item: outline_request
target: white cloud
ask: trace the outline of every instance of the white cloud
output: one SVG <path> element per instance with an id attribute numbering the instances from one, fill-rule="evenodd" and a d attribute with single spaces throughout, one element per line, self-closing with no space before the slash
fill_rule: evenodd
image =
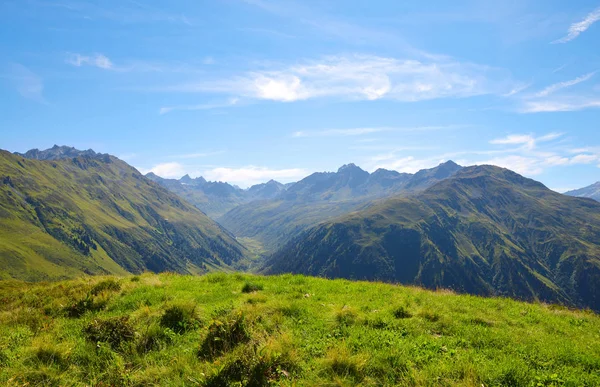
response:
<path id="1" fill-rule="evenodd" d="M 213 103 L 193 105 L 172 106 L 159 108 L 159 114 L 163 115 L 175 111 L 188 111 L 207 110 L 223 108 L 227 108 L 235 105 L 239 103 L 239 98 L 234 97 L 223 103 Z"/>
<path id="2" fill-rule="evenodd" d="M 592 25 L 596 22 L 600 20 L 600 8 L 597 8 L 591 12 L 581 21 L 573 24 L 569 27 L 568 34 L 564 37 L 560 39 L 554 41 L 551 43 L 565 43 L 570 41 L 574 39 L 584 32 Z"/>
<path id="3" fill-rule="evenodd" d="M 280 180 L 284 182 L 289 181 L 294 181 L 303 178 L 308 174 L 306 170 L 297 168 L 291 169 L 270 169 L 265 167 L 249 166 L 238 168 L 234 168 L 220 167 L 205 171 L 202 175 L 208 180 L 223 181 L 238 185 L 242 187 L 246 187 L 273 179 Z"/>
<path id="4" fill-rule="evenodd" d="M 185 174 L 185 168 L 182 164 L 175 162 L 166 162 L 168 163 L 163 163 L 156 165 L 150 169 L 146 169 L 140 168 L 140 172 L 144 174 L 151 172 L 161 177 L 166 178 L 179 178 Z"/>
<path id="5" fill-rule="evenodd" d="M 328 97 L 361 100 L 375 100 L 384 98 L 407 102 L 443 98 L 458 98 L 493 93 L 505 93 L 510 87 L 506 74 L 499 70 L 483 66 L 437 58 L 424 61 L 365 55 L 354 55 L 350 56 L 329 56 L 316 61 L 306 61 L 301 64 L 286 66 L 270 70 L 250 72 L 232 79 L 211 82 L 189 83 L 167 88 L 166 91 L 223 93 L 257 99 L 286 102 Z"/>
<path id="6" fill-rule="evenodd" d="M 5 77 L 12 82 L 17 91 L 22 97 L 42 103 L 46 103 L 43 93 L 44 87 L 42 79 L 28 68 L 20 64 L 12 64 L 10 67 L 10 73 Z"/>
<path id="7" fill-rule="evenodd" d="M 217 155 L 225 153 L 224 151 L 217 151 L 213 152 L 205 152 L 195 153 L 176 155 L 170 156 L 171 158 L 184 159 L 188 159 L 203 158 Z"/>
<path id="8" fill-rule="evenodd" d="M 549 86 L 544 89 L 536 94 L 537 97 L 545 97 L 559 90 L 575 85 L 588 80 L 594 76 L 596 72 L 592 72 L 576 78 L 572 80 L 557 83 Z"/>
<path id="9" fill-rule="evenodd" d="M 506 136 L 506 137 L 494 139 L 490 141 L 490 144 L 501 145 L 521 145 L 525 148 L 531 150 L 535 148 L 537 143 L 550 141 L 558 138 L 562 136 L 562 133 L 550 133 L 539 137 L 535 137 L 529 134 L 515 134 Z"/>
<path id="10" fill-rule="evenodd" d="M 375 170 L 380 168 L 397 171 L 403 173 L 415 173 L 420 170 L 434 167 L 447 160 L 438 158 L 428 158 L 420 159 L 410 156 L 398 158 L 394 152 L 386 155 L 380 155 L 374 156 L 371 160 L 371 166 L 368 170 Z"/>
<path id="11" fill-rule="evenodd" d="M 68 54 L 66 59 L 66 63 L 70 64 L 77 67 L 80 67 L 84 65 L 88 65 L 99 68 L 104 69 L 113 69 L 113 64 L 109 58 L 101 54 L 94 54 L 90 56 L 87 56 L 75 53 L 76 54 Z"/>
<path id="12" fill-rule="evenodd" d="M 316 137 L 339 136 L 357 136 L 391 130 L 393 128 L 381 127 L 374 128 L 361 128 L 339 129 L 329 129 L 321 131 L 297 131 L 292 134 L 293 137 Z"/>
<path id="13" fill-rule="evenodd" d="M 498 157 L 476 163 L 477 164 L 493 165 L 509 169 L 523 175 L 537 175 L 543 172 L 543 168 L 540 164 L 539 159 L 532 157 L 517 155 L 511 155 L 503 157 Z"/>
<path id="14" fill-rule="evenodd" d="M 532 83 L 527 83 L 529 84 L 524 84 L 518 85 L 516 86 L 507 93 L 506 93 L 501 96 L 508 97 L 513 96 L 518 94 L 527 89 L 530 87 L 531 87 Z"/>
<path id="15" fill-rule="evenodd" d="M 577 111 L 592 108 L 600 108 L 600 98 L 563 98 L 537 101 L 526 101 L 519 111 L 526 113 L 555 112 L 560 112 Z"/>
<path id="16" fill-rule="evenodd" d="M 503 138 L 495 139 L 490 141 L 491 144 L 510 145 L 525 145 L 528 149 L 533 149 L 535 145 L 535 139 L 530 135 L 510 135 Z"/>
<path id="17" fill-rule="evenodd" d="M 292 133 L 292 137 L 333 137 L 358 136 L 368 134 L 383 132 L 418 132 L 464 128 L 464 125 L 448 125 L 444 126 L 432 126 L 410 127 L 371 127 L 357 128 L 335 129 L 326 129 L 318 131 L 297 131 Z"/>
<path id="18" fill-rule="evenodd" d="M 584 164 L 589 164 L 599 160 L 599 157 L 595 155 L 583 154 L 572 157 L 568 157 L 555 154 L 545 157 L 534 154 L 525 154 L 523 155 L 511 155 L 478 162 L 475 164 L 489 164 L 507 168 L 524 175 L 534 176 L 543 173 L 548 167 L 563 166 L 568 166 Z"/>

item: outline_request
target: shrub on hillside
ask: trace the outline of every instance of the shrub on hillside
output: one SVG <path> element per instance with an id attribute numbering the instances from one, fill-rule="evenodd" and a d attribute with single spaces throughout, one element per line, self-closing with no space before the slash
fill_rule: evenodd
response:
<path id="1" fill-rule="evenodd" d="M 209 326 L 207 335 L 200 348 L 199 356 L 203 358 L 213 358 L 230 351 L 238 345 L 249 341 L 251 337 L 246 321 L 245 315 L 241 312 L 233 312 L 222 319 L 216 320 Z"/>
<path id="2" fill-rule="evenodd" d="M 104 320 L 98 319 L 93 320 L 84 330 L 84 334 L 88 340 L 95 343 L 102 342 L 109 344 L 113 349 L 117 349 L 124 343 L 132 341 L 135 336 L 135 331 L 127 316 L 120 317 L 115 317 Z"/>
<path id="3" fill-rule="evenodd" d="M 107 291 L 111 291 L 115 292 L 120 290 L 122 288 L 121 287 L 120 283 L 113 279 L 108 279 L 102 281 L 98 283 L 93 287 L 92 288 L 90 292 L 93 295 L 97 295 L 103 292 Z"/>
<path id="4" fill-rule="evenodd" d="M 140 337 L 137 343 L 137 348 L 138 352 L 143 353 L 155 350 L 159 351 L 167 347 L 173 340 L 174 332 L 168 328 L 164 328 L 157 324 L 151 324 L 148 328 Z"/>
<path id="5" fill-rule="evenodd" d="M 263 290 L 263 285 L 261 284 L 250 282 L 246 282 L 242 288 L 242 292 L 245 293 L 250 293 L 258 291 Z"/>
<path id="6" fill-rule="evenodd" d="M 197 316 L 196 307 L 193 303 L 180 303 L 171 306 L 165 310 L 160 320 L 160 326 L 171 329 L 172 331 L 180 334 L 196 328 L 200 325 L 200 318 Z"/>
<path id="7" fill-rule="evenodd" d="M 87 294 L 85 298 L 78 300 L 71 304 L 66 306 L 64 309 L 68 317 L 77 318 L 82 317 L 87 311 L 95 312 L 99 311 L 105 308 L 108 302 L 108 298 L 104 297 L 94 297 L 89 294 Z"/>
<path id="8" fill-rule="evenodd" d="M 412 317 L 412 314 L 408 311 L 406 307 L 402 305 L 401 305 L 397 307 L 396 307 L 392 312 L 395 318 L 402 319 L 408 318 Z"/>

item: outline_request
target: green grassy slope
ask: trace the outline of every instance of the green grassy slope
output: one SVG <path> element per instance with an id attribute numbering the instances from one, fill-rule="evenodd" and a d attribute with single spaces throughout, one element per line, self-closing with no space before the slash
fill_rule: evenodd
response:
<path id="1" fill-rule="evenodd" d="M 435 185 L 416 198 L 394 198 L 310 230 L 288 244 L 271 258 L 267 271 L 273 273 L 290 272 L 331 277 L 370 279 L 419 284 L 431 288 L 444 287 L 463 292 L 487 295 L 501 295 L 525 299 L 538 299 L 600 309 L 600 204 L 592 200 L 568 197 L 549 190 L 541 184 L 504 169 L 488 166 L 465 168 L 454 176 Z"/>
<path id="2" fill-rule="evenodd" d="M 122 386 L 263 386 L 267 385 L 324 386 L 597 386 L 600 382 L 600 318 L 592 312 L 568 310 L 551 305 L 531 304 L 500 298 L 493 299 L 377 283 L 352 282 L 287 275 L 270 277 L 217 273 L 198 277 L 167 274 L 116 278 L 96 277 L 52 284 L 27 284 L 10 281 L 0 282 L 0 384 L 11 386 L 117 385 Z"/>
<path id="3" fill-rule="evenodd" d="M 198 210 L 163 188 L 145 178 L 137 171 L 119 159 L 106 155 L 51 161 L 30 160 L 0 150 L 0 278 L 15 278 L 33 280 L 69 278 L 85 273 L 92 274 L 171 270 L 181 272 L 199 272 L 211 267 L 229 265 L 245 256 L 246 252 L 228 233 Z"/>

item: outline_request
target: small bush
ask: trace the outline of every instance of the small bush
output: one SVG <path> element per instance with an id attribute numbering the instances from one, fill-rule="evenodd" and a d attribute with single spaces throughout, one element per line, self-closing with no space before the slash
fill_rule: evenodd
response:
<path id="1" fill-rule="evenodd" d="M 261 284 L 250 282 L 246 282 L 242 288 L 242 292 L 245 293 L 250 293 L 263 290 L 263 285 Z"/>
<path id="2" fill-rule="evenodd" d="M 237 355 L 235 359 L 229 361 L 207 380 L 205 385 L 210 386 L 224 386 L 241 385 L 254 387 L 276 385 L 280 379 L 289 377 L 300 370 L 297 357 L 294 353 L 290 351 L 291 343 L 284 340 L 284 342 L 270 342 L 259 350 L 250 349 L 246 349 Z"/>
<path id="3" fill-rule="evenodd" d="M 96 298 L 88 294 L 85 298 L 77 301 L 65 307 L 64 309 L 68 317 L 77 318 L 81 317 L 88 311 L 92 312 L 96 312 L 104 309 L 108 302 L 108 298 Z"/>
<path id="4" fill-rule="evenodd" d="M 102 281 L 97 284 L 93 287 L 92 288 L 90 292 L 93 295 L 97 295 L 103 292 L 108 291 L 116 292 L 121 290 L 121 286 L 119 282 L 118 282 L 113 279 L 109 279 Z"/>
<path id="5" fill-rule="evenodd" d="M 241 312 L 234 312 L 225 317 L 223 320 L 216 320 L 209 326 L 207 335 L 200 348 L 199 356 L 203 358 L 213 358 L 222 354 L 230 351 L 238 345 L 249 341 L 251 337 L 246 322 L 245 315 Z"/>
<path id="6" fill-rule="evenodd" d="M 195 329 L 200 325 L 200 320 L 197 316 L 196 311 L 196 305 L 189 303 L 182 303 L 173 305 L 166 309 L 160 320 L 160 326 L 171 329 L 172 331 L 180 334 L 190 330 Z"/>
<path id="7" fill-rule="evenodd" d="M 97 319 L 92 321 L 84 330 L 84 334 L 88 340 L 95 343 L 102 342 L 108 343 L 113 349 L 118 349 L 124 343 L 132 341 L 135 336 L 135 331 L 126 315 L 122 317 L 116 317 L 104 320 Z"/>
<path id="8" fill-rule="evenodd" d="M 148 327 L 147 331 L 142 334 L 137 344 L 137 348 L 138 352 L 143 353 L 155 350 L 159 351 L 165 349 L 173 340 L 174 332 L 168 328 L 164 328 L 157 324 L 153 324 Z"/>
<path id="9" fill-rule="evenodd" d="M 400 319 L 411 318 L 412 314 L 409 312 L 405 306 L 401 305 L 401 306 L 396 307 L 392 312 L 395 318 Z"/>
<path id="10" fill-rule="evenodd" d="M 133 282 L 140 282 L 141 279 L 140 276 L 136 276 L 138 275 L 131 277 L 130 281 Z"/>

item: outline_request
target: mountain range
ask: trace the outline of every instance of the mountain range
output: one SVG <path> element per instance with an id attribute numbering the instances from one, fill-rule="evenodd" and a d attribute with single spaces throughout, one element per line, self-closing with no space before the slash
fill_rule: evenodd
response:
<path id="1" fill-rule="evenodd" d="M 580 189 L 569 191 L 564 194 L 578 197 L 586 197 L 591 198 L 595 200 L 600 201 L 600 181 L 588 186 Z"/>
<path id="2" fill-rule="evenodd" d="M 233 208 L 239 205 L 259 200 L 269 199 L 275 197 L 285 190 L 286 186 L 273 180 L 266 183 L 255 185 L 246 190 L 240 188 L 225 182 L 212 182 L 205 180 L 203 177 L 191 178 L 188 174 L 179 179 L 168 179 L 162 178 L 151 172 L 145 175 L 149 179 L 156 182 L 185 199 L 200 209 L 209 216 L 214 219 L 221 216 Z"/>
<path id="3" fill-rule="evenodd" d="M 414 195 L 435 183 L 451 176 L 462 168 L 456 163 L 449 161 L 434 168 L 422 170 L 414 174 L 401 173 L 382 169 L 369 173 L 353 164 L 344 165 L 336 172 L 326 172 L 314 173 L 294 184 L 274 198 L 237 206 L 218 219 L 221 224 L 237 236 L 252 238 L 261 243 L 267 252 L 274 252 L 286 242 L 311 226 L 369 205 L 376 200 L 395 195 Z"/>
<path id="4" fill-rule="evenodd" d="M 594 200 L 567 196 L 549 190 L 542 184 L 505 169 L 491 166 L 477 166 L 464 168 L 415 196 L 390 198 L 362 210 L 316 226 L 297 236 L 269 258 L 264 271 L 271 274 L 288 272 L 328 277 L 386 281 L 420 285 L 430 288 L 448 288 L 467 293 L 540 300 L 589 307 L 600 311 L 600 204 Z"/>
<path id="5" fill-rule="evenodd" d="M 91 151 L 80 152 L 68 147 L 55 147 L 47 151 L 30 151 L 22 155 L 0 151 L 0 278 L 18 278 L 28 280 L 60 279 L 84 274 L 98 274 L 152 271 L 174 271 L 184 273 L 199 273 L 210 269 L 234 266 L 246 257 L 247 251 L 231 234 L 190 204 L 142 175 L 135 169 L 116 157 Z"/>
<path id="6" fill-rule="evenodd" d="M 600 310 L 600 203 L 589 198 L 579 198 L 572 195 L 595 197 L 597 185 L 563 195 L 509 170 L 491 166 L 462 167 L 451 161 L 411 174 L 380 169 L 370 173 L 351 163 L 334 172 L 318 172 L 290 185 L 271 181 L 244 189 L 222 182 L 210 182 L 202 178 L 164 179 L 153 174 L 144 175 L 114 156 L 57 145 L 48 150 L 32 150 L 22 154 L 0 151 L 0 279 L 53 280 L 89 274 L 117 274 L 168 271 L 194 273 L 219 270 L 258 270 L 267 274 L 287 273 L 414 284 L 430 288 L 449 288 L 458 292 L 552 302 Z"/>

